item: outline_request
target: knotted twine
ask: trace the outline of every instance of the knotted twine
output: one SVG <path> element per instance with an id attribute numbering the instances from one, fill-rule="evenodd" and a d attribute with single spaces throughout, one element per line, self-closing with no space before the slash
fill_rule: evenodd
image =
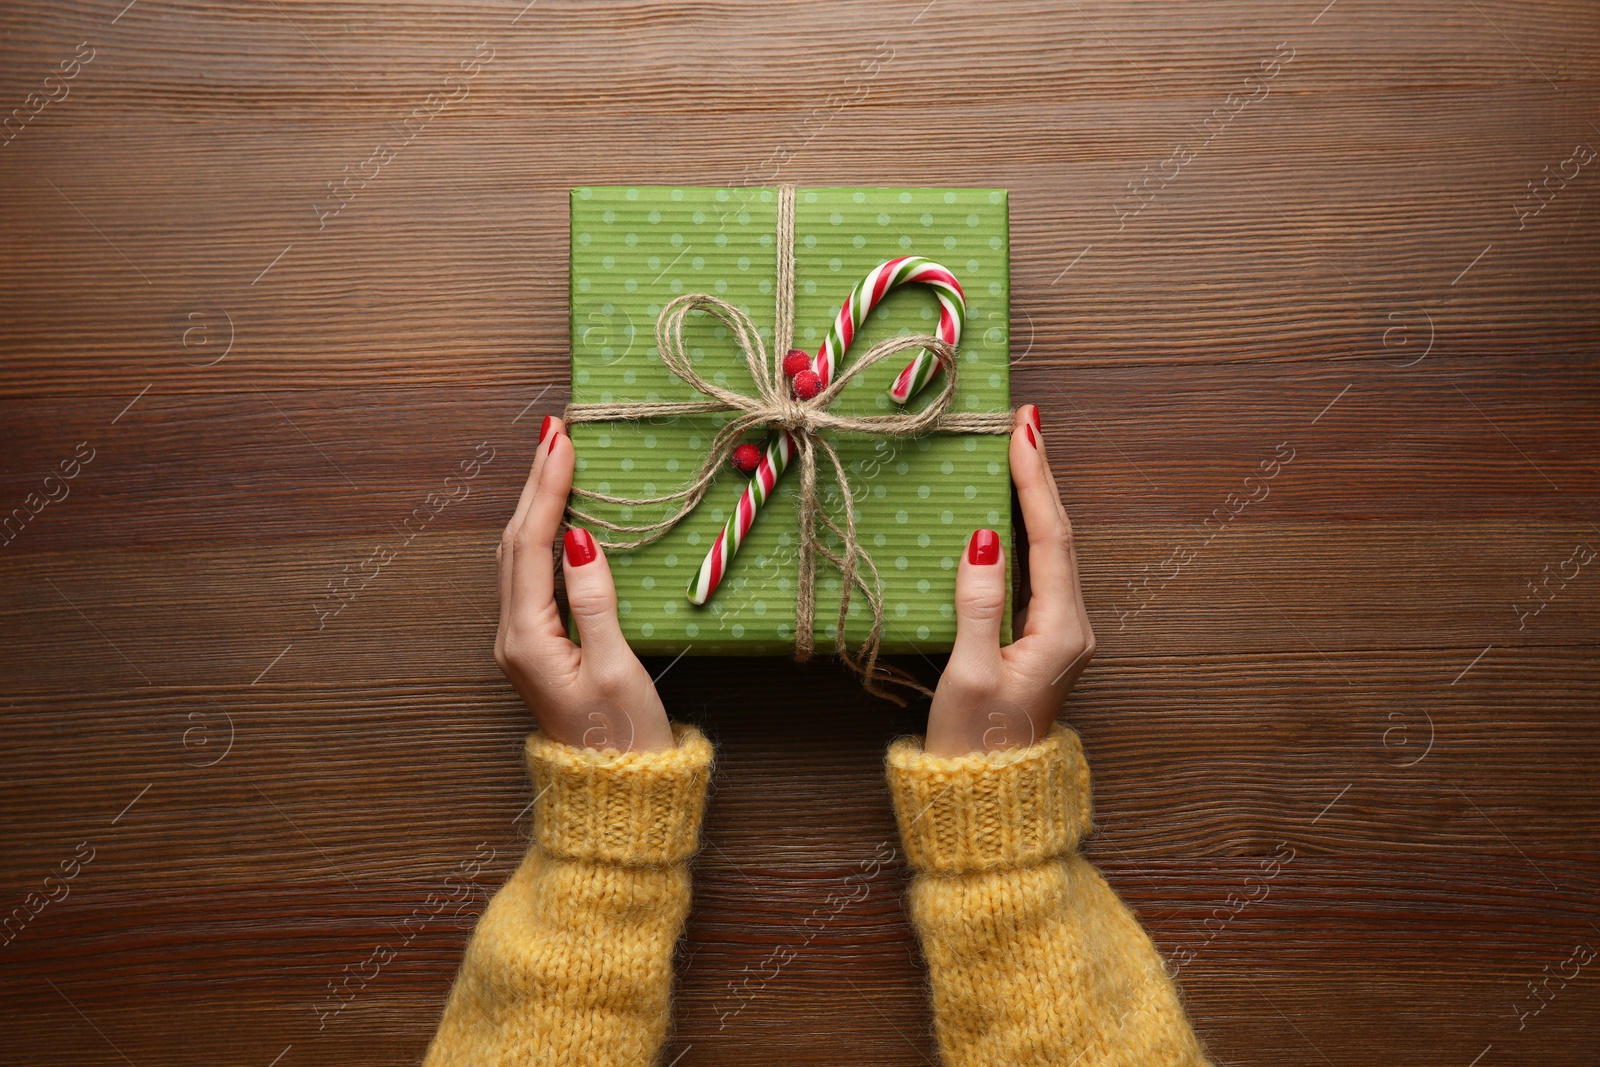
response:
<path id="1" fill-rule="evenodd" d="M 699 473 L 675 492 L 649 497 L 616 496 L 573 486 L 573 496 L 629 508 L 678 503 L 677 509 L 657 521 L 636 525 L 623 524 L 568 506 L 569 521 L 637 537 L 631 540 L 599 540 L 604 549 L 630 550 L 660 540 L 697 507 L 731 452 L 749 430 L 760 427 L 789 434 L 800 466 L 799 536 L 794 660 L 803 663 L 813 654 L 816 556 L 820 554 L 840 571 L 842 590 L 835 636 L 836 653 L 869 692 L 904 706 L 904 698 L 879 686 L 886 683 L 933 695 L 906 672 L 878 662 L 885 616 L 879 569 L 858 539 L 856 505 L 844 467 L 833 445 L 820 435 L 824 430 L 881 437 L 908 438 L 931 432 L 963 434 L 1009 434 L 1014 426 L 1014 412 L 951 414 L 948 409 L 957 389 L 958 370 L 954 347 L 931 335 L 900 336 L 877 344 L 843 370 L 815 397 L 804 402 L 793 397 L 781 363 L 792 343 L 794 286 L 794 187 L 781 185 L 777 190 L 776 305 L 773 349 L 768 352 L 753 321 L 743 311 L 707 293 L 679 295 L 664 306 L 656 322 L 656 342 L 662 361 L 672 373 L 711 400 L 683 402 L 630 401 L 568 405 L 562 417 L 570 424 L 737 412 L 715 435 Z M 827 410 L 852 379 L 885 358 L 914 348 L 933 352 L 944 371 L 944 384 L 936 398 L 920 411 L 878 416 L 845 416 Z M 682 338 L 684 320 L 696 310 L 710 314 L 729 330 L 745 359 L 757 395 L 746 395 L 705 380 L 695 371 Z M 843 505 L 843 525 L 819 507 L 816 470 L 818 452 L 831 464 Z M 854 652 L 848 646 L 845 629 L 853 588 L 858 588 L 872 612 L 869 632 Z M 817 540 L 818 520 L 842 543 L 838 554 Z"/>

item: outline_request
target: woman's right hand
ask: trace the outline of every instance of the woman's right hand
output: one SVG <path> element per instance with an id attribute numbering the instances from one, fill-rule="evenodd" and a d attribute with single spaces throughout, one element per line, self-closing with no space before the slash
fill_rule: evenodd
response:
<path id="1" fill-rule="evenodd" d="M 1031 598 L 1014 626 L 1021 635 L 1003 649 L 998 642 L 1007 595 L 1004 550 L 996 531 L 976 530 L 959 565 L 955 585 L 956 641 L 930 707 L 924 750 L 932 755 L 953 756 L 1030 744 L 1048 733 L 1066 697 L 1095 652 L 1095 638 L 1082 599 L 1072 530 L 1045 454 L 1037 406 L 1019 408 L 1010 446 L 1010 465 L 1028 538 Z"/>
<path id="2" fill-rule="evenodd" d="M 575 452 L 560 418 L 546 417 L 529 479 L 497 549 L 500 613 L 495 649 L 496 661 L 531 710 L 542 734 L 568 746 L 627 751 L 672 748 L 674 740 L 665 710 L 648 672 L 627 644 L 619 627 L 615 588 L 605 555 L 588 531 L 573 526 L 565 534 L 563 562 L 568 604 L 577 624 L 581 645 L 570 642 L 554 597 L 553 543 L 562 521 L 573 479 Z"/>

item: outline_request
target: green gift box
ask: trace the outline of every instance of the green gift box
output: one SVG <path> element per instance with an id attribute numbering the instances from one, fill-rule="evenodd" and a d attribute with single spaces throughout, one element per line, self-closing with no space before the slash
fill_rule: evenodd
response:
<path id="1" fill-rule="evenodd" d="M 771 348 L 775 315 L 777 192 L 773 188 L 583 187 L 571 193 L 570 330 L 573 404 L 694 401 L 707 399 L 662 364 L 654 330 L 663 305 L 681 294 L 707 293 L 744 311 Z M 1007 194 L 1002 189 L 799 188 L 794 192 L 794 346 L 815 353 L 851 289 L 877 264 L 913 254 L 941 263 L 958 278 L 967 300 L 951 414 L 1009 411 L 1009 244 Z M 1009 438 L 1005 435 L 937 433 L 903 438 L 823 432 L 845 465 L 857 511 L 858 542 L 876 563 L 884 593 L 883 653 L 949 651 L 955 635 L 953 592 L 957 564 L 974 528 L 996 529 L 1010 546 Z M 685 591 L 750 479 L 726 465 L 703 500 L 662 539 L 636 549 L 609 551 L 624 634 L 633 648 L 645 654 L 782 654 L 794 646 L 798 553 L 797 468 L 782 476 L 708 604 L 692 605 Z M 734 416 L 717 413 L 573 424 L 569 430 L 577 454 L 575 486 L 636 500 L 677 490 L 700 470 L 714 434 Z M 939 306 L 927 285 L 907 284 L 889 292 L 863 323 L 840 365 L 894 335 L 933 334 Z M 749 369 L 729 330 L 705 313 L 693 313 L 683 334 L 694 370 L 719 386 L 754 395 Z M 941 374 L 902 410 L 887 393 L 912 351 L 882 361 L 848 384 L 829 410 L 844 415 L 882 415 L 926 407 L 945 382 Z M 833 650 L 842 583 L 836 567 L 818 555 L 813 633 L 819 655 Z M 623 525 L 651 522 L 674 509 L 656 506 L 624 507 L 583 500 L 582 509 Z M 872 612 L 857 590 L 849 610 L 845 636 L 853 648 L 868 633 Z M 842 524 L 843 502 L 830 467 L 818 466 L 821 508 Z M 819 544 L 838 548 L 838 540 L 819 525 Z M 632 538 L 596 529 L 602 540 Z M 1001 641 L 1011 640 L 1008 609 Z"/>

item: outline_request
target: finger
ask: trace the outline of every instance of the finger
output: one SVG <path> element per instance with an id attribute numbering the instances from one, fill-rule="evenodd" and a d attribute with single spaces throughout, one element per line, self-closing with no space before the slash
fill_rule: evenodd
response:
<path id="1" fill-rule="evenodd" d="M 586 671 L 592 665 L 612 667 L 631 662 L 634 658 L 620 630 L 614 581 L 604 554 L 589 531 L 580 527 L 569 527 L 564 538 L 564 570 L 568 604 L 577 627 Z"/>
<path id="2" fill-rule="evenodd" d="M 513 540 L 515 567 L 513 578 L 514 615 L 520 628 L 525 622 L 530 632 L 549 632 L 558 636 L 563 632 L 554 600 L 553 545 L 564 515 L 572 483 L 575 456 L 571 440 L 558 425 L 550 433 L 542 447 L 545 451 L 531 498 Z"/>
<path id="3" fill-rule="evenodd" d="M 1081 598 L 1078 589 L 1075 554 L 1072 547 L 1071 528 L 1065 514 L 1047 461 L 1035 406 L 1028 405 L 1018 411 L 1018 428 L 1013 432 L 1009 459 L 1029 545 L 1028 563 L 1030 594 L 1024 635 L 1063 634 L 1072 621 Z"/>
<path id="4" fill-rule="evenodd" d="M 499 634 L 503 635 L 510 621 L 514 588 L 514 556 L 513 541 L 533 498 L 548 449 L 548 442 L 556 435 L 564 432 L 564 425 L 558 417 L 546 416 L 541 426 L 539 441 L 527 481 L 522 489 L 513 515 L 506 527 L 497 550 L 500 616 Z"/>
<path id="5" fill-rule="evenodd" d="M 955 593 L 957 632 L 947 670 L 967 679 L 999 677 L 1001 663 L 999 640 L 1006 603 L 1006 572 L 1003 548 L 998 534 L 994 530 L 978 529 L 972 536 L 957 571 Z"/>
<path id="6" fill-rule="evenodd" d="M 511 521 L 512 528 L 519 526 L 525 517 L 533 499 L 535 488 L 551 443 L 555 437 L 565 433 L 565 426 L 563 420 L 556 416 L 545 416 L 541 427 L 539 440 L 529 478 L 519 499 L 517 507 Z"/>
<path id="7" fill-rule="evenodd" d="M 1018 409 L 1016 422 L 1019 429 L 1026 424 L 1031 424 L 1034 432 L 1031 437 L 1024 433 L 1030 444 L 1037 443 L 1037 449 L 1044 466 L 1047 481 L 1057 509 L 1064 517 L 1065 513 L 1055 475 L 1049 461 L 1049 452 L 1043 436 L 1041 412 L 1037 405 L 1029 404 Z"/>

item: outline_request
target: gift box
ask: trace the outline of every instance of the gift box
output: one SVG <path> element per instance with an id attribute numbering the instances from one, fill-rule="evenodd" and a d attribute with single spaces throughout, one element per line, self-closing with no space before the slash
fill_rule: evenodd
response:
<path id="1" fill-rule="evenodd" d="M 777 269 L 777 194 L 773 188 L 583 187 L 571 193 L 570 330 L 573 404 L 704 400 L 660 361 L 654 330 L 663 305 L 682 293 L 708 293 L 744 311 L 772 346 Z M 933 259 L 953 272 L 965 293 L 966 317 L 957 352 L 957 387 L 949 413 L 1009 411 L 1008 205 L 1004 189 L 801 188 L 794 193 L 794 346 L 816 353 L 848 293 L 874 266 L 909 254 Z M 935 432 L 909 439 L 823 431 L 845 465 L 857 511 L 858 540 L 882 576 L 884 616 L 882 652 L 947 652 L 955 637 L 953 594 L 957 564 L 974 528 L 998 529 L 1007 545 L 1008 588 L 1012 553 L 1008 436 Z M 646 654 L 783 654 L 795 645 L 799 471 L 782 476 L 708 604 L 695 606 L 685 591 L 750 479 L 725 465 L 705 498 L 661 540 L 636 549 L 609 551 L 623 630 L 632 648 Z M 673 491 L 700 470 L 713 436 L 733 416 L 718 413 L 574 424 L 569 429 L 577 453 L 575 486 L 634 500 Z M 886 338 L 934 333 L 939 307 L 928 286 L 909 284 L 890 291 L 862 324 L 841 365 Z M 749 369 L 729 330 L 707 314 L 692 314 L 683 328 L 690 361 L 703 378 L 739 392 L 754 392 Z M 912 352 L 876 364 L 847 385 L 829 411 L 874 416 L 926 406 L 945 383 L 942 374 L 901 409 L 887 391 Z M 819 654 L 832 650 L 841 592 L 839 570 L 819 556 L 813 633 Z M 671 509 L 586 503 L 583 510 L 625 525 L 650 520 Z M 857 592 L 850 606 L 845 637 L 855 645 L 868 631 L 872 611 Z M 818 470 L 821 507 L 842 523 L 843 500 L 831 473 Z M 819 544 L 837 546 L 839 540 L 820 527 Z M 1010 641 L 1009 604 L 1001 640 Z"/>

